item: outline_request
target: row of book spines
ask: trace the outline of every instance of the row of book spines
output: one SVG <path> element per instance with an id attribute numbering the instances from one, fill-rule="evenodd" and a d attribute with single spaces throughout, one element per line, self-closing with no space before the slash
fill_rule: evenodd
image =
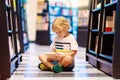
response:
<path id="1" fill-rule="evenodd" d="M 115 24 L 116 12 L 117 11 L 113 11 L 112 16 L 106 16 L 105 25 L 105 32 L 110 32 L 114 31 Z M 98 14 L 98 25 L 97 26 L 99 31 L 100 21 L 100 14 Z"/>

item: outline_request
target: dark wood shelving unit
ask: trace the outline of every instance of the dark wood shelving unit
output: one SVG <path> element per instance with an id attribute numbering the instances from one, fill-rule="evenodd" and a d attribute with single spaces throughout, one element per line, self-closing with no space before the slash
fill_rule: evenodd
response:
<path id="1" fill-rule="evenodd" d="M 81 47 L 86 47 L 87 44 L 87 34 L 88 34 L 89 6 L 90 6 L 90 1 L 89 0 L 86 0 L 86 2 L 85 5 L 82 5 L 82 1 L 81 0 L 78 8 L 78 22 L 77 23 L 78 23 L 77 40 L 79 46 L 81 46 Z M 82 6 L 81 5 L 82 5 Z"/>
<path id="2" fill-rule="evenodd" d="M 26 0 L 17 0 L 16 3 L 17 1 L 17 5 L 18 7 L 17 8 L 18 12 L 17 10 L 18 14 L 18 25 L 19 23 L 18 32 L 20 37 L 20 41 L 21 45 L 20 43 L 21 49 L 21 53 L 23 53 L 28 50 L 29 46 L 28 32 L 27 22 L 27 18 L 26 7 L 26 3 L 27 5 Z"/>
<path id="3" fill-rule="evenodd" d="M 0 43 L 0 80 L 7 80 L 8 77 L 9 79 L 11 75 L 16 69 L 16 67 L 17 69 L 21 60 L 22 62 L 22 56 L 23 50 L 21 49 L 24 49 L 24 46 L 21 45 L 25 45 L 23 43 L 23 35 L 22 28 L 23 30 L 23 25 L 20 25 L 22 21 L 21 22 L 20 3 L 21 0 L 0 0 L 0 21 L 1 19 L 0 24 L 0 38 L 1 36 Z"/>
<path id="4" fill-rule="evenodd" d="M 49 1 L 47 0 L 43 0 L 45 1 L 38 1 L 37 4 L 37 20 L 36 27 L 37 25 L 36 32 L 36 38 L 35 43 L 41 45 L 49 45 L 50 43 L 50 36 L 49 31 L 49 27 L 48 23 L 49 25 L 48 17 L 49 19 L 48 10 Z"/>
<path id="5" fill-rule="evenodd" d="M 89 26 L 81 26 L 79 27 L 78 28 L 77 37 L 77 41 L 79 46 L 86 47 L 87 39 L 88 27 Z"/>
<path id="6" fill-rule="evenodd" d="M 0 20 L 1 18 L 0 24 L 1 28 L 0 26 L 0 38 L 1 36 L 0 43 L 0 79 L 8 77 L 10 77 L 10 56 L 9 51 L 8 40 L 8 36 L 5 35 L 8 35 L 7 27 L 6 16 L 6 8 L 5 1 L 4 0 L 0 0 Z M 4 35 L 4 39 L 3 37 Z M 3 64 L 4 63 L 6 64 Z"/>
<path id="7" fill-rule="evenodd" d="M 86 51 L 86 61 L 87 61 L 92 65 L 96 67 L 98 69 L 113 77 L 113 78 L 120 79 L 120 57 L 119 59 L 120 53 L 120 46 L 119 48 L 120 42 L 120 23 L 119 25 L 120 19 L 120 0 L 91 0 L 90 13 L 89 20 L 88 37 Z"/>

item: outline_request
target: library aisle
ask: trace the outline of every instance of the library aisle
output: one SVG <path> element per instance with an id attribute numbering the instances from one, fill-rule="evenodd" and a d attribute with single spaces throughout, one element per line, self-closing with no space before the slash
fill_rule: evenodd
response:
<path id="1" fill-rule="evenodd" d="M 60 80 L 115 80 L 102 72 L 98 70 L 89 64 L 85 61 L 85 50 L 87 49 L 80 47 L 79 46 L 78 53 L 75 58 L 75 67 L 73 71 L 71 72 L 67 72 L 55 73 L 47 71 L 43 71 L 39 70 L 37 66 L 40 62 L 38 59 L 39 54 L 43 52 L 50 51 L 50 50 L 49 46 L 41 45 L 37 45 L 33 43 L 32 44 L 31 42 L 30 47 L 24 54 L 23 52 L 23 60 L 20 64 L 19 66 L 12 75 L 10 79 L 7 80 L 57 80 L 55 79 Z"/>

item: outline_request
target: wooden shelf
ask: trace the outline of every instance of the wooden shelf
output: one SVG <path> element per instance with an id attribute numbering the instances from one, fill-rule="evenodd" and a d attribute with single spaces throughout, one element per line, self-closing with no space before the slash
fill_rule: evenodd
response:
<path id="1" fill-rule="evenodd" d="M 92 55 L 88 53 L 86 55 L 86 60 L 91 64 L 96 67 L 97 65 L 97 60 L 96 56 Z"/>
<path id="2" fill-rule="evenodd" d="M 120 79 L 120 61 L 120 57 L 119 59 L 120 53 L 120 40 L 120 27 L 120 0 L 117 0 L 113 2 L 110 2 L 110 0 L 101 0 L 101 4 L 100 9 L 94 9 L 93 5 L 94 6 L 95 6 L 94 3 L 96 3 L 97 0 L 91 0 L 91 5 L 92 5 L 90 9 L 90 14 L 88 30 L 88 37 L 86 51 L 86 59 L 89 63 L 93 65 L 99 70 L 104 72 L 109 75 L 113 77 L 113 78 Z M 98 27 L 99 29 L 96 28 Z M 101 15 L 98 15 L 99 14 Z"/>
<path id="3" fill-rule="evenodd" d="M 117 1 L 116 1 L 109 3 L 105 5 L 105 8 L 116 7 Z"/>
<path id="4" fill-rule="evenodd" d="M 77 41 L 79 46 L 86 47 L 87 43 L 87 36 L 88 30 L 88 26 L 79 26 L 78 28 Z M 81 39 L 81 37 L 82 37 L 82 38 Z"/>
<path id="5" fill-rule="evenodd" d="M 111 62 L 106 61 L 103 59 L 98 58 L 97 60 L 98 64 L 97 62 L 98 66 L 96 67 L 101 70 L 111 76 L 113 75 L 113 68 L 111 67 L 113 67 Z"/>
<path id="6" fill-rule="evenodd" d="M 107 55 L 100 53 L 99 56 L 105 59 L 112 61 L 112 56 L 108 55 Z"/>
<path id="7" fill-rule="evenodd" d="M 10 37 L 13 33 L 13 30 L 8 30 L 8 34 Z"/>
<path id="8" fill-rule="evenodd" d="M 95 12 L 99 13 L 101 9 L 102 8 L 95 8 L 97 9 L 93 9 L 92 12 L 94 12 L 95 14 Z"/>
<path id="9" fill-rule="evenodd" d="M 115 32 L 103 32 L 103 35 L 115 35 Z"/>
<path id="10" fill-rule="evenodd" d="M 37 4 L 37 22 L 36 26 L 37 24 L 36 32 L 36 36 L 35 43 L 41 45 L 49 45 L 50 43 L 50 38 L 49 29 L 50 25 L 49 27 L 50 20 L 48 19 L 50 18 L 48 12 L 49 10 L 48 9 L 49 1 L 38 1 Z M 47 7 L 45 9 L 42 7 Z"/>
<path id="11" fill-rule="evenodd" d="M 37 16 L 46 16 L 48 14 L 44 13 L 37 13 Z"/>
<path id="12" fill-rule="evenodd" d="M 23 26 L 22 24 L 23 24 L 21 20 L 22 20 L 21 12 L 20 8 L 21 8 L 20 4 L 21 0 L 0 0 L 0 20 L 1 18 L 0 24 L 1 28 L 0 26 L 0 38 L 1 36 L 0 43 L 0 70 L 1 68 L 0 73 L 0 80 L 2 79 L 3 80 L 7 80 L 7 78 L 10 78 L 12 73 L 16 70 L 17 67 L 18 69 L 18 66 L 22 58 L 22 54 L 21 53 L 23 48 L 24 47 L 20 45 L 23 45 Z M 27 27 L 25 26 L 24 26 L 25 29 Z M 21 48 L 18 48 L 19 47 Z M 19 49 L 21 50 L 18 50 Z"/>
<path id="13" fill-rule="evenodd" d="M 97 53 L 96 52 L 92 50 L 88 50 L 88 51 L 90 54 L 97 55 Z"/>
<path id="14" fill-rule="evenodd" d="M 92 29 L 91 32 L 98 33 L 100 31 L 97 29 Z"/>

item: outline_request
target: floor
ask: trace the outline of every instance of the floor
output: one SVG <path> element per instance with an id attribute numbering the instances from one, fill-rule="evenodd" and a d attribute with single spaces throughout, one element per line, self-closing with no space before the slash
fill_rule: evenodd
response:
<path id="1" fill-rule="evenodd" d="M 116 80 L 114 79 L 113 78 L 98 70 L 85 61 L 85 48 L 81 47 L 79 47 L 77 55 L 75 57 L 75 67 L 73 71 L 71 72 L 67 72 L 55 73 L 48 71 L 43 71 L 39 70 L 37 66 L 40 62 L 38 59 L 39 54 L 42 54 L 40 53 L 51 51 L 50 47 L 49 46 L 41 45 L 37 45 L 33 43 L 29 45 L 31 46 L 30 47 L 28 51 L 25 52 L 27 53 L 23 53 L 23 60 L 20 64 L 19 66 L 13 74 L 10 79 L 7 80 L 57 80 L 55 79 L 60 80 Z"/>

